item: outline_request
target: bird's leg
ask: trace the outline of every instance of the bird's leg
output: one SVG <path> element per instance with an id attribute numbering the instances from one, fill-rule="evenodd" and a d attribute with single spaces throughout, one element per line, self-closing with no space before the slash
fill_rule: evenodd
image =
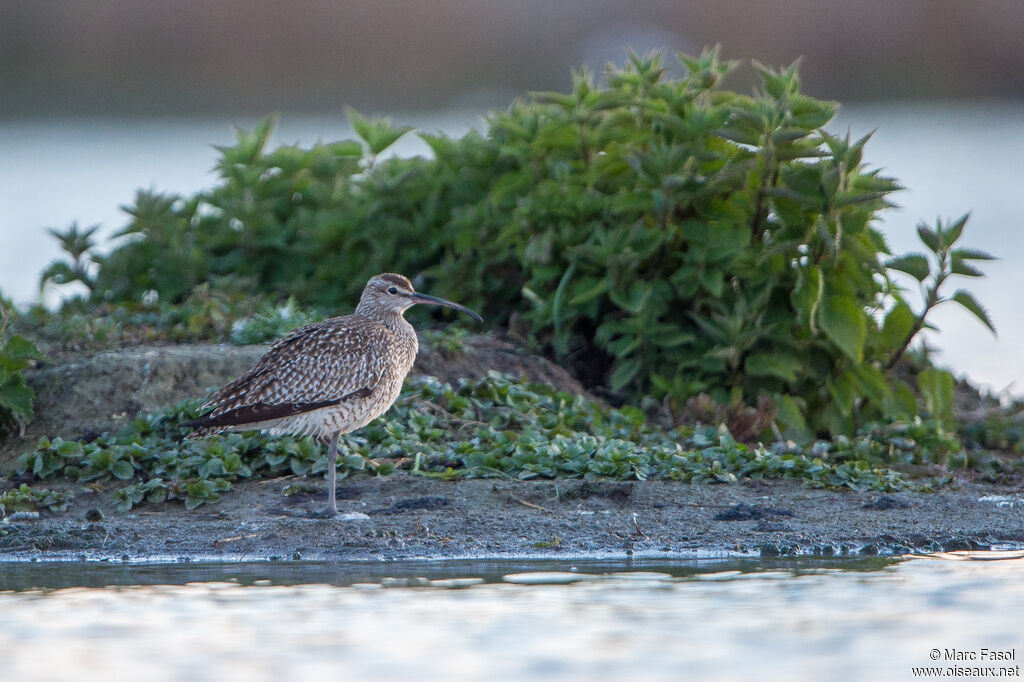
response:
<path id="1" fill-rule="evenodd" d="M 337 516 L 336 493 L 336 474 L 337 450 L 340 431 L 335 431 L 331 438 L 328 451 L 328 468 L 327 472 L 328 492 L 328 503 L 327 512 L 329 516 Z"/>

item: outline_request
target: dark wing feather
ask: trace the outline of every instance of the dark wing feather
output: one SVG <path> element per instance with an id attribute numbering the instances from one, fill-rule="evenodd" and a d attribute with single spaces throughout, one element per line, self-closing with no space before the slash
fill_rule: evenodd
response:
<path id="1" fill-rule="evenodd" d="M 371 388 L 365 387 L 334 400 L 327 400 L 310 403 L 288 403 L 274 404 L 258 403 L 251 405 L 246 405 L 216 414 L 209 413 L 194 420 L 182 423 L 184 427 L 205 428 L 227 427 L 250 424 L 278 419 L 339 404 L 347 400 L 369 396 L 372 392 Z"/>

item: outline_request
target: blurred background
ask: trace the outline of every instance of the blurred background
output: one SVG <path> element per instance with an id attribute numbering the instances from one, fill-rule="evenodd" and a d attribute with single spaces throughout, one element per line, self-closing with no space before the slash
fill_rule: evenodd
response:
<path id="1" fill-rule="evenodd" d="M 482 125 L 482 115 L 528 90 L 566 90 L 571 68 L 587 66 L 599 72 L 608 60 L 621 64 L 627 49 L 673 51 L 698 53 L 703 46 L 722 43 L 724 56 L 782 66 L 802 56 L 804 92 L 844 104 L 832 130 L 860 135 L 877 130 L 865 153 L 866 161 L 907 186 L 883 226 L 895 251 L 918 250 L 914 224 L 973 212 L 963 241 L 1003 259 L 985 266 L 986 279 L 965 283 L 989 309 L 1001 336 L 996 340 L 961 310 L 940 310 L 934 319 L 944 332 L 932 341 L 942 352 L 937 361 L 997 391 L 1024 386 L 1024 361 L 1015 342 L 1024 329 L 1015 297 L 1024 284 L 1019 265 L 1024 248 L 1018 205 L 1024 183 L 1024 40 L 1024 4 L 1017 0 L 927 0 L 819 2 L 804 0 L 629 2 L 622 0 L 411 0 L 374 3 L 338 0 L 251 3 L 231 0 L 217 2 L 98 0 L 89 3 L 0 0 L 0 291 L 22 305 L 39 299 L 38 274 L 59 252 L 44 227 L 102 224 L 101 238 L 117 231 L 125 222 L 120 210 L 141 186 L 187 194 L 210 184 L 215 145 L 232 141 L 234 125 L 248 127 L 272 111 L 282 114 L 275 141 L 307 143 L 350 136 L 343 113 L 345 104 L 425 130 L 455 134 Z M 748 92 L 755 78 L 748 62 L 725 86 Z M 426 153 L 426 146 L 409 135 L 395 149 L 400 154 Z"/>

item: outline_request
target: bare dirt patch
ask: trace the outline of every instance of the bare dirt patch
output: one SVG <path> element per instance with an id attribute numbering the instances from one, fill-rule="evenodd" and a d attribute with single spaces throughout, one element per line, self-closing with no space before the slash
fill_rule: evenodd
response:
<path id="1" fill-rule="evenodd" d="M 449 482 L 399 472 L 387 477 L 354 476 L 339 484 L 338 519 L 317 517 L 324 505 L 323 491 L 285 497 L 281 492 L 294 478 L 241 482 L 217 504 L 187 512 L 179 502 L 152 505 L 121 514 L 101 492 L 91 498 L 79 495 L 74 508 L 63 514 L 44 514 L 37 520 L 0 524 L 0 555 L 8 559 L 376 559 L 550 556 L 704 556 L 734 554 L 876 554 L 984 548 L 1003 543 L 1024 543 L 1024 503 L 998 505 L 980 498 L 1005 492 L 974 484 L 937 493 L 880 494 L 817 490 L 789 481 L 749 482 L 736 485 L 689 485 L 666 481 L 625 482 L 468 480 Z M 897 505 L 878 504 L 879 499 L 897 500 Z"/>

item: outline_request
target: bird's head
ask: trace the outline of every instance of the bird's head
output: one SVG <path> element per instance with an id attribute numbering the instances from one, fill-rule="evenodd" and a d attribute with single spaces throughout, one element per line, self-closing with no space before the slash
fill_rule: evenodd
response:
<path id="1" fill-rule="evenodd" d="M 373 277 L 367 282 L 355 312 L 373 318 L 381 314 L 401 314 L 414 304 L 422 304 L 444 306 L 463 312 L 482 323 L 482 318 L 476 313 L 462 305 L 448 300 L 416 292 L 409 279 L 401 275 L 393 273 L 383 273 Z"/>

